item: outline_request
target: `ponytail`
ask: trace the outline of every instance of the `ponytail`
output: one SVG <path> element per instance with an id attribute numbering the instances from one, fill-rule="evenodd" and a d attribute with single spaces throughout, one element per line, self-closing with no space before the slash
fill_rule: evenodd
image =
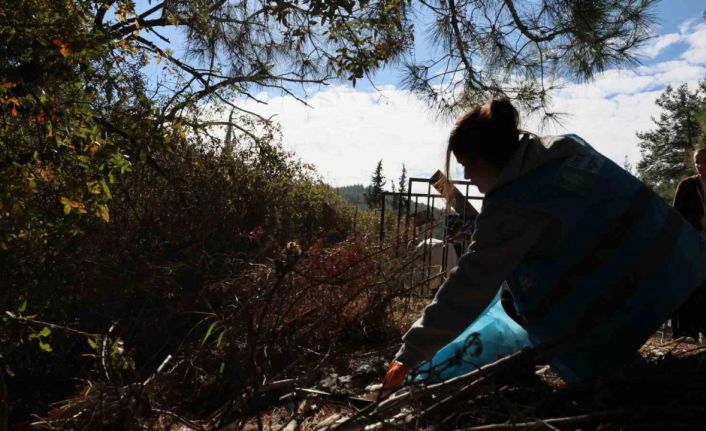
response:
<path id="1" fill-rule="evenodd" d="M 445 161 L 445 174 L 450 180 L 450 162 L 452 153 L 457 159 L 460 157 L 468 159 L 479 157 L 502 168 L 513 156 L 519 147 L 519 116 L 518 112 L 507 98 L 498 98 L 489 101 L 482 105 L 475 106 L 458 118 L 450 134 L 447 147 Z M 446 200 L 452 205 L 453 184 L 449 181 L 448 183 L 439 185 Z"/>

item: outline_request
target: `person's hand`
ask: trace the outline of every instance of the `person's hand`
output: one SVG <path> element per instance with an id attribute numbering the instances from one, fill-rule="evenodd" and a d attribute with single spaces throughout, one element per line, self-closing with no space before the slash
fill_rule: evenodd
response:
<path id="1" fill-rule="evenodd" d="M 409 368 L 403 364 L 395 360 L 392 360 L 382 384 L 382 388 L 380 390 L 378 400 L 380 401 L 388 396 L 402 385 L 409 370 Z"/>

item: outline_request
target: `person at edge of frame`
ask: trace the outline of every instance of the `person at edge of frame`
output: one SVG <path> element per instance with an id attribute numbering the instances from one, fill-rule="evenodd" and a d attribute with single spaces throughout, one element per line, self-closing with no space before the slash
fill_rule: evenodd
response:
<path id="1" fill-rule="evenodd" d="M 519 113 L 507 99 L 494 99 L 465 113 L 457 121 L 447 140 L 446 171 L 448 177 L 451 154 L 464 167 L 464 174 L 484 195 L 482 210 L 477 217 L 472 243 L 421 316 L 403 336 L 403 343 L 389 367 L 380 394 L 384 398 L 404 382 L 406 375 L 463 331 L 493 299 L 503 281 L 507 281 L 505 309 L 526 331 L 535 349 L 542 347 L 552 368 L 569 384 L 587 384 L 634 358 L 638 349 L 706 279 L 706 243 L 694 228 L 644 184 L 574 134 L 544 138 L 519 130 Z"/>
<path id="2" fill-rule="evenodd" d="M 706 149 L 695 150 L 693 158 L 696 174 L 682 180 L 677 187 L 672 205 L 697 231 L 701 232 L 702 236 L 706 237 Z M 671 318 L 672 326 L 672 333 L 674 338 L 689 337 L 699 340 L 699 333 L 706 333 L 706 284 L 703 284 L 681 307 L 674 312 Z"/>

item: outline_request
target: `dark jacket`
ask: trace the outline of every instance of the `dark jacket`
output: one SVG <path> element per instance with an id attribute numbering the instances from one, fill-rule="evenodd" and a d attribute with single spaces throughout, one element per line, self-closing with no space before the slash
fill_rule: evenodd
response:
<path id="1" fill-rule="evenodd" d="M 695 175 L 684 179 L 679 183 L 674 197 L 673 206 L 693 227 L 702 232 L 701 219 L 704 215 L 703 200 L 699 176 Z"/>
<path id="2" fill-rule="evenodd" d="M 486 194 L 471 245 L 429 306 L 403 337 L 404 343 L 395 359 L 411 368 L 432 357 L 436 351 L 452 340 L 476 318 L 493 298 L 504 280 L 508 281 L 521 317 L 526 317 L 527 331 L 533 342 L 562 346 L 563 351 L 552 355 L 552 365 L 567 381 L 580 381 L 593 378 L 632 354 L 706 276 L 706 243 L 679 215 L 622 169 L 593 150 L 578 137 L 555 137 L 539 139 L 523 139 L 514 157 L 504 168 L 497 183 Z M 530 311 L 543 311 L 539 305 L 548 305 L 549 313 L 533 316 Z"/>

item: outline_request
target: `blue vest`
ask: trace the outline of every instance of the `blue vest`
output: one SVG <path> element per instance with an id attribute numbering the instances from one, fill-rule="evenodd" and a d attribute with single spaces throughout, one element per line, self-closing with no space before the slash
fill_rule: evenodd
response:
<path id="1" fill-rule="evenodd" d="M 563 239 L 553 254 L 545 256 L 528 255 L 514 271 L 508 281 L 518 315 L 533 344 L 544 346 L 549 353 L 550 364 L 569 383 L 591 380 L 628 359 L 706 278 L 706 244 L 698 232 L 660 198 L 630 174 L 596 151 L 578 136 L 566 135 L 554 139 L 575 141 L 578 152 L 570 158 L 552 161 L 527 173 L 521 178 L 489 192 L 484 198 L 486 202 L 506 200 L 552 214 L 561 224 Z"/>

